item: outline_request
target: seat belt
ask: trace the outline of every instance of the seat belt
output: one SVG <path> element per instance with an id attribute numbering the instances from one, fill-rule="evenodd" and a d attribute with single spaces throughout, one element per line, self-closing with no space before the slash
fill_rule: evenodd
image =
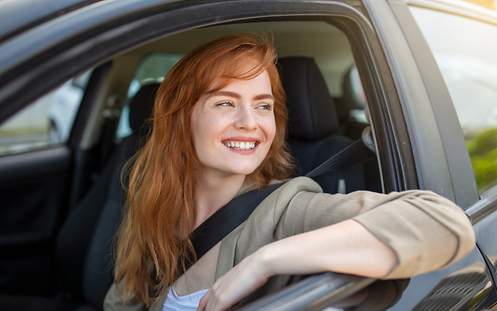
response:
<path id="1" fill-rule="evenodd" d="M 374 154 L 372 152 L 364 143 L 362 139 L 358 139 L 346 147 L 335 154 L 315 168 L 306 174 L 305 176 L 312 178 L 316 177 L 321 176 L 332 171 L 335 171 L 339 169 L 344 169 L 354 165 L 360 164 L 372 158 Z"/>
<path id="2" fill-rule="evenodd" d="M 191 240 L 198 258 L 202 257 L 205 253 L 236 228 L 247 219 L 256 207 L 270 194 L 284 183 L 278 183 L 259 189 L 244 193 L 234 198 L 227 204 L 218 210 L 194 230 L 191 235 Z"/>
<path id="3" fill-rule="evenodd" d="M 245 193 L 236 197 L 224 206 L 218 210 L 193 231 L 190 237 L 198 259 L 200 258 L 209 250 L 247 219 L 253 211 L 263 200 L 284 183 L 279 183 Z M 346 168 L 352 165 L 359 164 L 371 158 L 373 154 L 364 144 L 361 139 L 359 139 L 346 147 L 312 170 L 305 175 L 312 178 L 320 176 L 328 172 Z M 191 262 L 186 264 L 187 268 L 194 263 Z"/>

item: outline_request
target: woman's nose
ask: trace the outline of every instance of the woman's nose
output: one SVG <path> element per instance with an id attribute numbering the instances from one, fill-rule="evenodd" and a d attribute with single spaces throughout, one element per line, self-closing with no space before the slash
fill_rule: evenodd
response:
<path id="1" fill-rule="evenodd" d="M 235 123 L 235 127 L 240 129 L 251 130 L 256 129 L 257 125 L 257 122 L 254 114 L 255 112 L 254 110 L 249 107 L 242 106 L 239 110 L 237 115 L 237 119 Z"/>

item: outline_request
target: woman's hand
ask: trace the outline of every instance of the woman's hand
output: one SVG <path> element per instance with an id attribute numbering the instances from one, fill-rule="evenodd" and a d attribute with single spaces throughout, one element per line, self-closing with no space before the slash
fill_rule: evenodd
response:
<path id="1" fill-rule="evenodd" d="M 214 285 L 209 290 L 201 299 L 197 310 L 201 311 L 206 310 L 225 310 L 229 308 L 261 286 L 265 284 L 270 275 L 264 263 L 263 249 L 260 250 L 242 260 L 241 262 L 216 281 Z"/>

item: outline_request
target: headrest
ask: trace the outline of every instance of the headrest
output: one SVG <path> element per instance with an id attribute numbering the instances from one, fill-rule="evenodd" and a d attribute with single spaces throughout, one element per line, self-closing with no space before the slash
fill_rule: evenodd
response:
<path id="1" fill-rule="evenodd" d="M 147 133 L 150 125 L 146 125 L 146 121 L 152 117 L 153 108 L 155 97 L 156 92 L 160 84 L 159 82 L 151 82 L 142 85 L 139 90 L 131 99 L 129 103 L 129 125 L 133 133 L 140 135 L 144 133 Z"/>
<path id="2" fill-rule="evenodd" d="M 343 79 L 342 85 L 344 104 L 347 105 L 348 111 L 354 109 L 363 110 L 367 107 L 367 102 L 357 68 L 354 64 L 347 71 Z"/>
<path id="3" fill-rule="evenodd" d="M 326 83 L 314 59 L 307 57 L 288 57 L 279 59 L 278 64 L 281 78 L 287 97 L 289 136 L 292 138 L 306 140 L 315 140 L 323 138 L 333 134 L 337 132 L 339 128 L 337 114 L 332 97 L 329 93 Z"/>

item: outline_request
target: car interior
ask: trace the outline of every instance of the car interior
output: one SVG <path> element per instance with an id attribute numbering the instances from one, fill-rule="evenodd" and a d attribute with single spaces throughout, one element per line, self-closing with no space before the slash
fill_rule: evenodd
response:
<path id="1" fill-rule="evenodd" d="M 13 310 L 101 310 L 105 295 L 113 280 L 113 250 L 116 232 L 125 203 L 125 174 L 123 168 L 144 143 L 150 130 L 150 120 L 155 93 L 162 78 L 180 57 L 198 46 L 225 35 L 244 32 L 269 34 L 273 39 L 279 55 L 278 67 L 287 96 L 289 118 L 287 143 L 297 164 L 297 176 L 306 174 L 357 140 L 362 141 L 369 149 L 369 154 L 360 162 L 315 178 L 327 193 L 347 193 L 358 190 L 382 191 L 382 182 L 372 132 L 367 116 L 367 103 L 349 40 L 341 29 L 328 23 L 317 21 L 276 21 L 218 25 L 181 32 L 156 39 L 126 51 L 89 70 L 90 80 L 83 86 L 86 90 L 67 141 L 61 143 L 69 148 L 72 155 L 70 172 L 59 186 L 60 192 L 51 202 L 44 204 L 43 208 L 58 210 L 55 216 L 42 220 L 38 230 L 26 227 L 24 231 L 17 229 L 16 234 L 39 230 L 49 236 L 48 244 L 40 246 L 48 251 L 35 253 L 26 246 L 14 248 L 10 260 L 0 262 L 0 270 L 6 270 L 1 281 L 0 309 Z M 34 211 L 39 202 L 31 200 L 29 204 Z M 54 148 L 61 144 L 50 144 L 40 148 Z M 36 212 L 22 217 L 40 217 Z M 5 237 L 11 237 L 13 232 L 6 232 Z M 23 210 L 22 201 L 18 209 Z"/>

